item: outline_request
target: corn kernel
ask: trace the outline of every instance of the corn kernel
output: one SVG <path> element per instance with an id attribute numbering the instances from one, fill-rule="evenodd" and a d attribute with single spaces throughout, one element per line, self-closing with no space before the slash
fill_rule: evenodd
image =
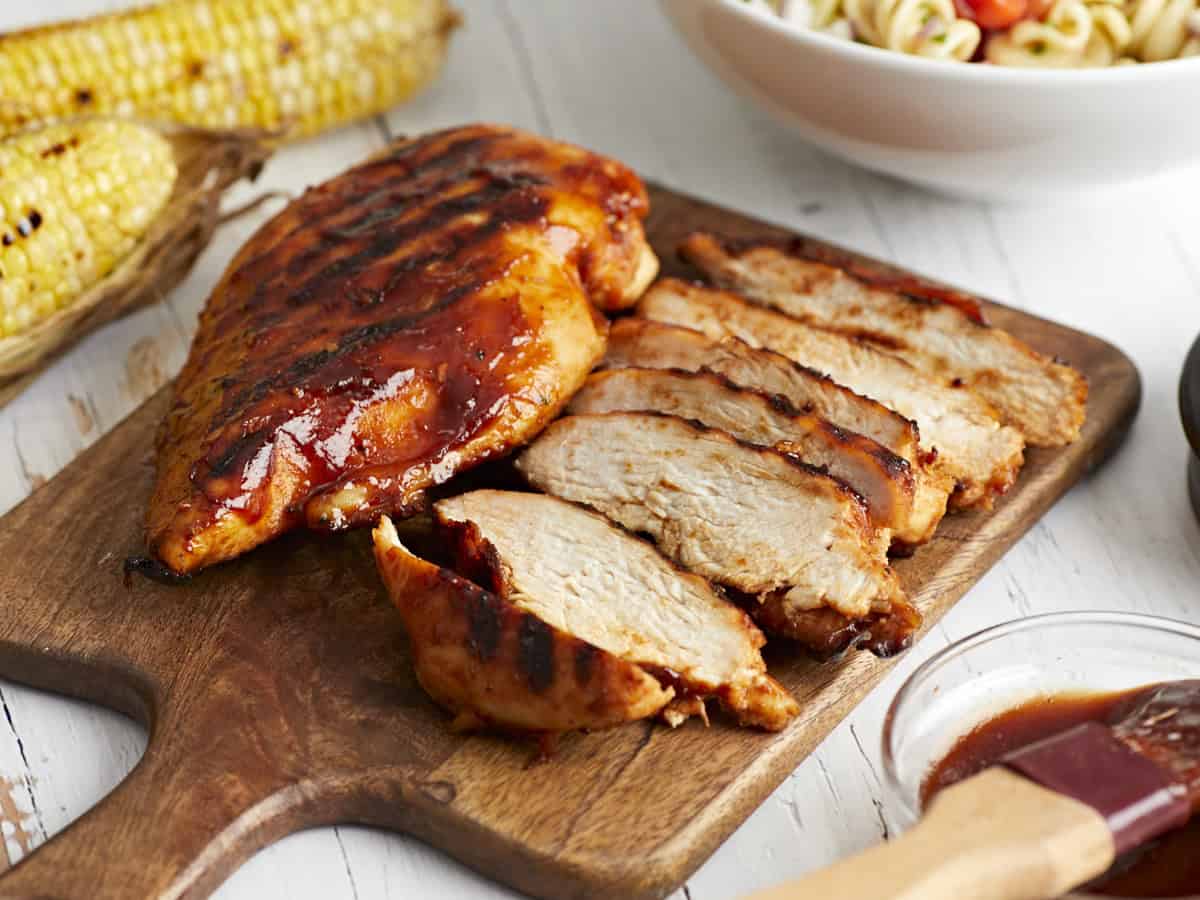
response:
<path id="1" fill-rule="evenodd" d="M 135 248 L 166 203 L 174 187 L 177 172 L 172 147 L 159 133 L 130 122 L 94 120 L 51 126 L 0 140 L 0 227 L 0 339 L 26 331 L 67 306 L 119 264 Z"/>

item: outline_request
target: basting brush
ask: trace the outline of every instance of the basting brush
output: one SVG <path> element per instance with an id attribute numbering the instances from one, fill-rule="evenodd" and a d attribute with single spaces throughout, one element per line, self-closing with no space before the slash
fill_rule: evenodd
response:
<path id="1" fill-rule="evenodd" d="M 1087 722 L 1009 753 L 999 764 L 938 792 L 919 823 L 903 836 L 791 883 L 755 894 L 753 900 L 1041 900 L 1058 896 L 1103 874 L 1118 856 L 1182 825 L 1200 808 L 1200 679 L 1154 685 L 1122 702 L 1105 722 Z"/>

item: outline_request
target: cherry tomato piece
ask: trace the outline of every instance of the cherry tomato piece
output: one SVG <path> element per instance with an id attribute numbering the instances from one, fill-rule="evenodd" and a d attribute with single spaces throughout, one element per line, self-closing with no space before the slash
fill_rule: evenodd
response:
<path id="1" fill-rule="evenodd" d="M 1029 0 L 964 0 L 958 5 L 966 7 L 967 16 L 972 19 L 983 29 L 1001 29 L 1009 27 L 1026 16 Z"/>

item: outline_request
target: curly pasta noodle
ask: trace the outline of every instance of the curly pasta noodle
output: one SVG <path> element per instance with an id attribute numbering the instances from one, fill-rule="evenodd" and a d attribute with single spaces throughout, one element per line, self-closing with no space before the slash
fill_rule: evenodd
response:
<path id="1" fill-rule="evenodd" d="M 1099 67 L 1161 61 L 1200 54 L 1200 0 L 1055 0 L 1041 20 L 1023 19 L 1007 29 L 989 33 L 982 57 L 989 63 L 1006 66 L 1056 68 Z M 956 14 L 955 0 L 746 0 L 753 6 L 771 10 L 794 24 L 908 54 L 963 61 L 972 60 L 983 37 L 977 24 Z"/>
<path id="2" fill-rule="evenodd" d="M 1125 54 L 1132 40 L 1132 28 L 1120 5 L 1120 0 L 1103 0 L 1103 2 L 1090 2 L 1087 7 L 1092 20 L 1091 33 L 1083 54 L 1081 65 L 1092 67 L 1101 67 L 1132 62 Z"/>
<path id="3" fill-rule="evenodd" d="M 969 60 L 980 42 L 981 34 L 977 25 L 969 20 L 957 18 L 952 0 L 843 0 L 843 12 L 853 27 L 856 38 L 877 46 L 910 54 L 941 59 Z"/>
<path id="4" fill-rule="evenodd" d="M 998 33 L 988 41 L 985 51 L 987 60 L 998 65 L 1036 67 L 1076 67 L 1081 65 L 1093 28 L 1092 16 L 1083 0 L 1057 0 L 1042 21 L 1021 21 L 1005 32 Z"/>
<path id="5" fill-rule="evenodd" d="M 1129 17 L 1132 30 L 1131 55 L 1143 62 L 1161 61 L 1184 56 L 1196 55 L 1200 50 L 1200 42 L 1195 31 L 1197 7 L 1196 0 L 1133 0 L 1129 8 Z"/>

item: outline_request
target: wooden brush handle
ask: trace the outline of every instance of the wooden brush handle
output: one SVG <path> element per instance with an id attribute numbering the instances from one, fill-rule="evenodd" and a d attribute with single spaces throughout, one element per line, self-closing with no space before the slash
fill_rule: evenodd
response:
<path id="1" fill-rule="evenodd" d="M 910 832 L 792 883 L 754 894 L 752 900 L 1001 900 L 1039 900 L 1056 897 L 1104 872 L 1114 859 L 1113 839 L 1105 821 L 1093 808 L 1042 787 L 1006 769 L 997 766 L 938 793 L 924 818 Z"/>

